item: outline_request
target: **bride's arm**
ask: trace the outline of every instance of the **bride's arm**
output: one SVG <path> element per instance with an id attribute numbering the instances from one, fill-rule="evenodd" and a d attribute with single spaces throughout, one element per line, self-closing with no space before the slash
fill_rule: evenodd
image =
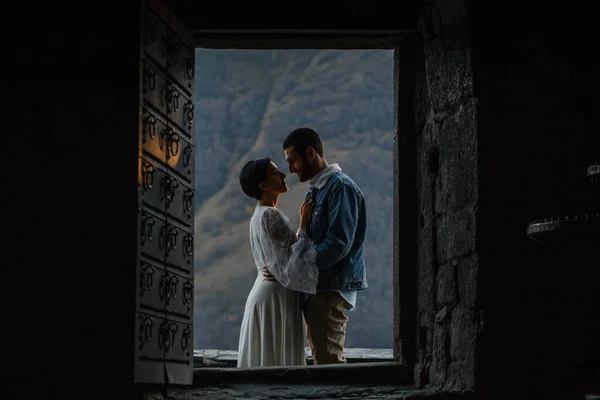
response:
<path id="1" fill-rule="evenodd" d="M 298 235 L 294 233 L 287 223 L 281 212 L 274 208 L 267 208 L 263 214 L 262 219 L 262 231 L 271 244 L 277 244 L 288 248 L 298 240 Z M 288 246 L 284 246 L 287 242 Z"/>
<path id="2" fill-rule="evenodd" d="M 315 293 L 318 280 L 318 269 L 316 265 L 316 249 L 313 242 L 304 234 L 303 227 L 299 229 L 298 235 L 291 230 L 283 217 L 277 209 L 272 208 L 265 210 L 262 217 L 261 236 L 267 269 L 280 284 L 293 290 L 309 293 Z"/>

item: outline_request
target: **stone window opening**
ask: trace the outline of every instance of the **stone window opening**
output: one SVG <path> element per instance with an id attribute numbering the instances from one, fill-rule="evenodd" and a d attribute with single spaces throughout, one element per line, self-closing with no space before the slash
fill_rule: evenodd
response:
<path id="1" fill-rule="evenodd" d="M 290 119 L 296 116 L 318 129 L 326 143 L 326 157 L 330 164 L 339 162 L 343 170 L 355 180 L 366 195 L 369 231 L 365 251 L 370 290 L 360 291 L 357 312 L 350 312 L 345 355 L 349 363 L 393 361 L 392 336 L 392 314 L 388 312 L 392 304 L 392 225 L 388 216 L 392 213 L 393 93 L 393 50 L 239 50 L 196 48 L 195 128 L 197 156 L 195 169 L 198 188 L 195 224 L 198 241 L 196 265 L 195 350 L 196 365 L 234 367 L 237 360 L 237 341 L 246 299 L 255 277 L 248 263 L 252 264 L 252 256 L 247 237 L 247 223 L 254 210 L 255 201 L 241 194 L 236 176 L 244 160 L 269 154 L 287 177 L 289 191 L 280 198 L 279 208 L 290 217 L 289 226 L 299 226 L 297 207 L 302 201 L 306 186 L 289 173 L 278 141 Z M 333 121 L 314 110 L 338 107 Z M 314 364 L 310 350 L 305 342 L 307 364 Z M 255 141 L 259 141 L 260 151 L 253 150 Z"/>
<path id="2" fill-rule="evenodd" d="M 290 379 L 297 375 L 299 380 L 308 378 L 303 370 L 319 370 L 318 376 L 327 381 L 335 380 L 335 372 L 327 379 L 328 371 L 344 368 L 359 371 L 345 380 L 359 379 L 369 383 L 382 382 L 411 384 L 413 380 L 413 370 L 415 361 L 416 335 L 415 297 L 416 293 L 416 228 L 418 224 L 416 213 L 410 211 L 416 209 L 416 159 L 415 140 L 412 134 L 413 96 L 417 58 L 417 43 L 411 33 L 401 32 L 348 32 L 332 36 L 317 32 L 307 36 L 290 33 L 251 34 L 246 32 L 208 31 L 195 30 L 196 48 L 210 49 L 269 50 L 304 49 L 330 49 L 334 50 L 385 49 L 394 51 L 393 87 L 394 117 L 394 144 L 393 159 L 394 171 L 393 218 L 394 222 L 393 257 L 393 315 L 393 360 L 377 359 L 376 354 L 370 354 L 374 362 L 353 359 L 348 364 L 318 366 L 310 365 L 298 367 L 268 367 L 244 369 L 234 368 L 235 351 L 221 353 L 195 349 L 194 381 L 222 379 L 228 382 L 247 379 L 265 379 L 270 372 L 285 369 Z M 348 353 L 352 359 L 352 350 Z"/>

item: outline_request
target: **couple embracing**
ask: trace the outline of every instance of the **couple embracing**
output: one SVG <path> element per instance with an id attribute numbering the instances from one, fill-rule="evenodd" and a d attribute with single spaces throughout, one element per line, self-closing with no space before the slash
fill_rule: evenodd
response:
<path id="1" fill-rule="evenodd" d="M 240 184 L 245 194 L 258 201 L 250 223 L 250 243 L 257 271 L 257 277 L 247 300 L 240 332 L 238 352 L 238 367 L 306 365 L 303 320 L 314 364 L 345 363 L 344 346 L 348 312 L 355 308 L 358 291 L 367 288 L 363 251 L 367 225 L 365 200 L 359 187 L 335 164 L 329 165 L 324 157 L 322 140 L 316 131 L 309 128 L 298 128 L 289 134 L 282 146 L 290 173 L 297 175 L 300 182 L 309 182 L 308 191 L 300 210 L 300 225 L 295 233 L 288 225 L 288 219 L 277 207 L 279 196 L 287 191 L 286 175 L 267 157 L 250 161 L 243 167 L 239 175 Z"/>

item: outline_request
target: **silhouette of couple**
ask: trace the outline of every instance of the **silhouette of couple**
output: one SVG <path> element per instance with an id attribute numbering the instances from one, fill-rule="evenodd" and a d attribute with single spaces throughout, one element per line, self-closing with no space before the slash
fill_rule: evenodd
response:
<path id="1" fill-rule="evenodd" d="M 238 367 L 305 365 L 303 318 L 305 323 L 307 341 L 311 349 L 314 364 L 345 363 L 344 346 L 348 312 L 354 309 L 358 291 L 368 287 L 363 252 L 367 225 L 365 200 L 359 187 L 335 164 L 329 165 L 324 156 L 322 140 L 315 130 L 302 127 L 288 134 L 282 145 L 289 172 L 297 175 L 300 182 L 309 182 L 306 198 L 300 208 L 300 225 L 295 233 L 288 225 L 289 220 L 277 207 L 279 196 L 287 192 L 286 175 L 268 157 L 252 160 L 245 164 L 239 175 L 240 185 L 245 194 L 258 201 L 250 223 L 250 243 L 257 271 L 257 277 L 247 299 L 240 332 L 238 355 Z"/>

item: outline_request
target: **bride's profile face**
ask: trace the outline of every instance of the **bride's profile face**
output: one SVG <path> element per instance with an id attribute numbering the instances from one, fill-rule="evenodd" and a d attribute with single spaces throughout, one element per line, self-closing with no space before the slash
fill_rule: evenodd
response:
<path id="1" fill-rule="evenodd" d="M 288 191 L 288 187 L 286 181 L 286 174 L 280 171 L 278 167 L 272 162 L 267 168 L 266 178 L 264 182 L 263 190 L 275 194 L 279 194 L 284 193 Z"/>

